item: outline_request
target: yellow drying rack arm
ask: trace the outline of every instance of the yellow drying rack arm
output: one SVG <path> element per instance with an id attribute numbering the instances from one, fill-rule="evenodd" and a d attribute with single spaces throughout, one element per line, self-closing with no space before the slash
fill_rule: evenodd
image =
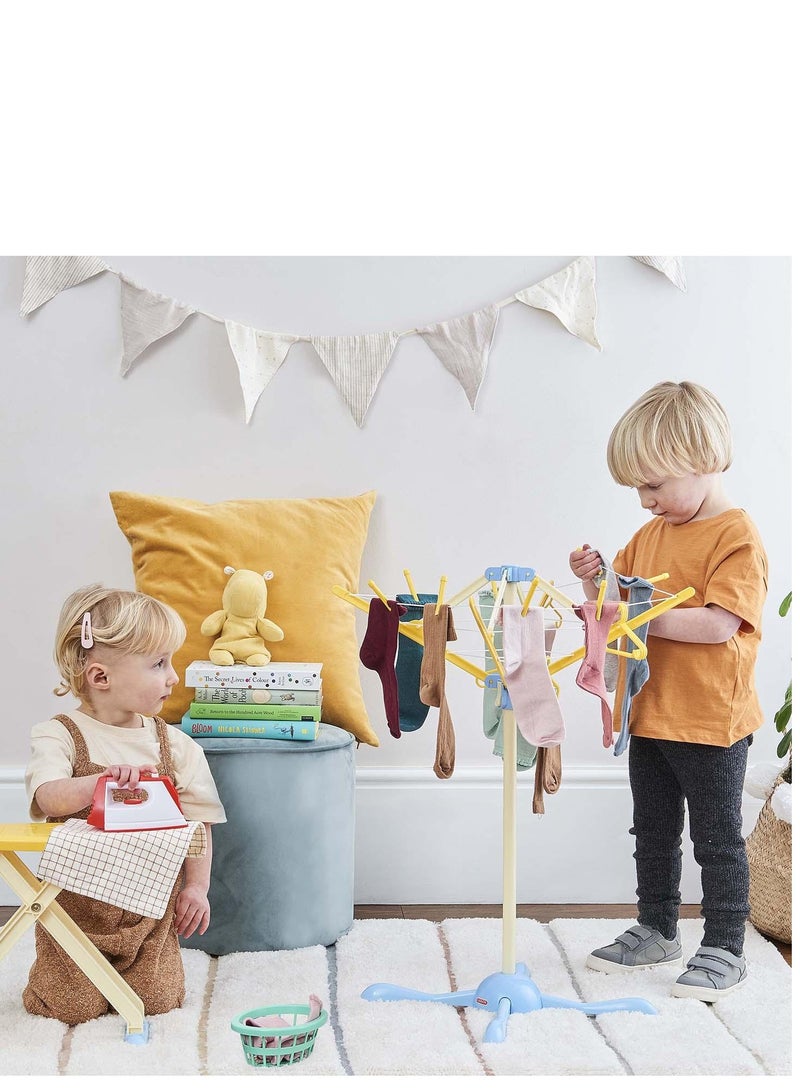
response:
<path id="1" fill-rule="evenodd" d="M 487 672 L 472 664 L 464 658 L 447 650 L 444 655 L 449 662 L 470 674 L 481 682 L 485 680 Z M 338 585 L 332 588 L 333 593 L 363 612 L 368 612 L 369 608 L 368 602 Z M 410 623 L 401 622 L 399 624 L 399 631 L 405 636 L 424 647 L 424 640 L 420 626 Z"/>

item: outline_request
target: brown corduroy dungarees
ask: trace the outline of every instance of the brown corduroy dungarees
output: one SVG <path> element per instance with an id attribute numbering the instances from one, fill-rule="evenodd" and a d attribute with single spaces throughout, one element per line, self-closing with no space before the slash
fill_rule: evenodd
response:
<path id="1" fill-rule="evenodd" d="M 62 890 L 57 901 L 143 1001 L 145 1015 L 161 1014 L 181 1006 L 185 993 L 184 974 L 174 916 L 176 898 L 183 885 L 183 872 L 181 868 L 164 915 L 159 921 L 78 894 Z M 30 1013 L 54 1018 L 73 1026 L 108 1013 L 110 1005 L 107 1000 L 42 926 L 36 923 L 36 956 L 22 998 L 25 1009 Z M 101 773 L 104 767 L 90 761 L 86 743 L 77 725 L 66 715 L 55 716 L 67 729 L 74 742 L 76 753 L 73 775 L 78 777 Z M 156 717 L 160 754 L 159 773 L 175 781 L 171 750 L 164 721 Z M 89 807 L 65 817 L 87 818 Z"/>

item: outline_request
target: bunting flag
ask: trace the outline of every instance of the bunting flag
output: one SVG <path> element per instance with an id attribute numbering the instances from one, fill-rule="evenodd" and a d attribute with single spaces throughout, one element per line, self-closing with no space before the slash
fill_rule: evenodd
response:
<path id="1" fill-rule="evenodd" d="M 535 285 L 516 293 L 515 298 L 531 307 L 546 310 L 554 314 L 569 332 L 601 351 L 601 346 L 597 338 L 595 327 L 597 308 L 595 288 L 595 257 L 579 257 L 563 269 Z"/>
<path id="2" fill-rule="evenodd" d="M 473 410 L 486 372 L 501 307 L 517 302 L 552 313 L 571 334 L 601 350 L 596 331 L 595 257 L 581 256 L 547 278 L 508 297 L 465 316 L 420 328 L 350 336 L 316 336 L 265 332 L 202 311 L 136 285 L 97 257 L 27 257 L 20 313 L 26 316 L 60 292 L 107 270 L 121 281 L 122 374 L 126 375 L 135 361 L 151 344 L 178 329 L 192 315 L 198 313 L 215 322 L 224 323 L 237 368 L 244 401 L 245 423 L 249 423 L 261 394 L 283 364 L 292 345 L 297 341 L 311 342 L 360 428 L 400 337 L 419 334 L 448 371 L 459 381 Z M 635 257 L 636 261 L 654 267 L 682 290 L 687 289 L 681 257 Z"/>
<path id="3" fill-rule="evenodd" d="M 349 408 L 356 423 L 361 426 L 378 385 L 387 367 L 399 337 L 396 332 L 389 332 L 350 336 L 333 336 L 311 337 L 311 342 Z"/>
<path id="4" fill-rule="evenodd" d="M 282 365 L 290 348 L 299 338 L 292 335 L 284 335 L 259 331 L 226 319 L 225 324 L 231 349 L 238 367 L 245 408 L 245 422 L 249 423 L 256 404 L 263 391 Z"/>
<path id="5" fill-rule="evenodd" d="M 462 317 L 417 330 L 449 372 L 454 375 L 463 388 L 473 410 L 484 377 L 499 314 L 499 304 L 492 304 L 484 309 Z"/>
<path id="6" fill-rule="evenodd" d="M 191 308 L 135 285 L 121 276 L 121 315 L 123 350 L 120 372 L 125 375 L 135 361 L 152 343 L 177 329 L 195 311 Z"/>
<path id="7" fill-rule="evenodd" d="M 634 256 L 634 259 L 657 270 L 667 277 L 671 282 L 681 290 L 686 292 L 687 286 L 682 257 L 668 256 Z"/>
<path id="8" fill-rule="evenodd" d="M 28 315 L 62 291 L 72 287 L 106 270 L 108 268 L 98 257 L 64 256 L 27 256 L 23 292 L 20 311 L 22 316 Z"/>

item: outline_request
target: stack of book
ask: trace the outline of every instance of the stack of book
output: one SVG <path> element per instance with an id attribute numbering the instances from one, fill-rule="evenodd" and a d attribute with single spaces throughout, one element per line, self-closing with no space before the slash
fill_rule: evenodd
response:
<path id="1" fill-rule="evenodd" d="M 190 663 L 185 672 L 186 686 L 195 689 L 194 699 L 179 725 L 185 733 L 197 737 L 227 737 L 281 739 L 312 741 L 317 738 L 321 716 L 322 690 L 320 663 L 288 663 L 272 662 L 263 667 L 254 667 L 241 664 L 218 666 L 209 661 L 197 660 Z"/>

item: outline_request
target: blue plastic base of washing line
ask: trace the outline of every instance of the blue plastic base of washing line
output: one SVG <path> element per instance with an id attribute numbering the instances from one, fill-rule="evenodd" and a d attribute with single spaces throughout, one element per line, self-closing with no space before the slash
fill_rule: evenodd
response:
<path id="1" fill-rule="evenodd" d="M 458 1007 L 472 1007 L 498 1013 L 488 1026 L 483 1041 L 488 1042 L 501 1042 L 505 1040 L 509 1014 L 529 1012 L 546 1008 L 567 1008 L 581 1011 L 590 1016 L 619 1011 L 632 1011 L 647 1014 L 657 1014 L 656 1009 L 645 999 L 634 997 L 591 1003 L 583 1003 L 542 993 L 531 977 L 528 968 L 522 963 L 518 963 L 513 974 L 499 972 L 490 975 L 481 982 L 476 989 L 437 994 L 424 992 L 386 983 L 377 983 L 366 988 L 362 993 L 362 998 L 370 1001 L 381 1000 L 387 1001 L 408 999 L 443 1003 Z"/>

